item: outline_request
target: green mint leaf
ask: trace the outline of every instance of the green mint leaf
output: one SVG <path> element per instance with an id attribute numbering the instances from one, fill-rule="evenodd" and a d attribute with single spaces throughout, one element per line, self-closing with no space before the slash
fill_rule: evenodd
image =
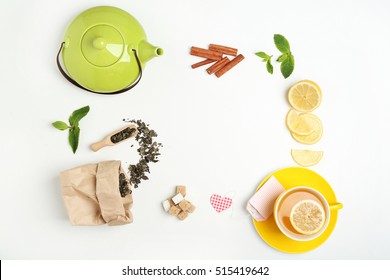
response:
<path id="1" fill-rule="evenodd" d="M 266 64 L 267 71 L 271 74 L 273 74 L 273 67 L 270 60 L 268 60 Z"/>
<path id="2" fill-rule="evenodd" d="M 69 118 L 69 122 L 71 126 L 73 126 L 77 127 L 80 120 L 87 115 L 90 109 L 90 107 L 88 106 L 86 106 L 74 111 Z"/>
<path id="3" fill-rule="evenodd" d="M 281 63 L 281 72 L 284 77 L 284 78 L 288 78 L 292 73 L 294 69 L 294 57 L 291 53 L 290 55 L 288 55 L 286 59 Z"/>
<path id="4" fill-rule="evenodd" d="M 273 74 L 273 67 L 271 63 L 272 54 L 271 56 L 267 54 L 264 52 L 258 52 L 254 54 L 264 59 L 261 60 L 264 62 L 266 62 L 266 66 L 267 70 L 270 74 Z"/>
<path id="5" fill-rule="evenodd" d="M 254 54 L 264 59 L 263 61 L 266 61 L 271 57 L 264 52 L 258 52 Z"/>
<path id="6" fill-rule="evenodd" d="M 282 62 L 287 59 L 288 55 L 289 54 L 283 54 L 280 56 L 279 57 L 277 60 L 277 62 Z"/>
<path id="7" fill-rule="evenodd" d="M 290 54 L 290 46 L 288 40 L 283 36 L 279 34 L 275 34 L 274 37 L 274 41 L 275 45 L 278 49 L 280 52 Z"/>
<path id="8" fill-rule="evenodd" d="M 55 121 L 57 122 L 53 122 L 52 125 L 54 127 L 57 129 L 61 130 L 65 130 L 69 128 L 68 124 L 64 123 L 66 122 L 59 121 Z"/>
<path id="9" fill-rule="evenodd" d="M 69 134 L 68 138 L 70 146 L 71 146 L 73 153 L 76 153 L 77 148 L 78 148 L 80 132 L 80 128 L 79 127 L 75 127 L 69 130 Z"/>

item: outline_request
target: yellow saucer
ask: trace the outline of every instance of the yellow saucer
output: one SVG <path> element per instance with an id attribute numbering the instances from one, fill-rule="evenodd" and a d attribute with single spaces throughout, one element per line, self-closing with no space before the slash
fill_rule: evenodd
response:
<path id="1" fill-rule="evenodd" d="M 273 215 L 269 217 L 266 221 L 259 222 L 253 220 L 254 225 L 258 233 L 267 244 L 276 249 L 288 253 L 302 253 L 307 252 L 316 248 L 326 241 L 334 229 L 338 218 L 338 210 L 331 210 L 330 221 L 328 226 L 324 233 L 314 240 L 308 241 L 295 241 L 285 236 L 278 228 L 275 222 Z M 260 184 L 257 190 L 273 175 L 284 187 L 287 190 L 293 187 L 300 186 L 307 186 L 317 190 L 323 194 L 329 204 L 336 204 L 337 202 L 336 197 L 331 187 L 325 179 L 315 172 L 305 168 L 297 167 L 292 167 L 279 170 L 267 176 Z"/>

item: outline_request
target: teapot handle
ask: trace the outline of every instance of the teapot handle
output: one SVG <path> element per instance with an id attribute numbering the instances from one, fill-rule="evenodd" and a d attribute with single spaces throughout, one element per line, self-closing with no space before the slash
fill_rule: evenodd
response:
<path id="1" fill-rule="evenodd" d="M 71 78 L 65 71 L 62 67 L 60 61 L 60 55 L 64 47 L 65 42 L 62 42 L 56 58 L 57 66 L 62 75 L 71 83 L 76 86 L 80 88 L 89 92 L 100 94 L 112 95 L 113 94 L 119 94 L 127 91 L 131 89 L 136 86 L 141 79 L 142 75 L 142 69 L 141 64 L 139 58 L 135 49 L 132 49 L 133 52 L 137 62 L 137 64 L 139 68 L 139 74 L 137 78 L 132 84 L 127 87 L 117 91 L 109 92 L 99 92 L 88 89 L 84 87 Z"/>

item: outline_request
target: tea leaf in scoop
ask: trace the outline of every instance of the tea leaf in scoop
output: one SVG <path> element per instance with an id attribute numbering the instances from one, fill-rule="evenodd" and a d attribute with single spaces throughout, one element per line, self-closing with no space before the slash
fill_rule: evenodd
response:
<path id="1" fill-rule="evenodd" d="M 69 135 L 68 137 L 69 143 L 72 149 L 73 153 L 75 153 L 78 147 L 79 141 L 80 132 L 80 128 L 79 127 L 75 127 L 69 130 Z"/>
<path id="2" fill-rule="evenodd" d="M 54 122 L 52 123 L 53 127 L 54 127 L 60 130 L 65 130 L 69 128 L 68 124 L 64 123 L 66 122 L 59 121 Z"/>
<path id="3" fill-rule="evenodd" d="M 86 106 L 74 111 L 69 118 L 69 122 L 71 125 L 72 126 L 78 126 L 79 121 L 89 113 L 90 107 L 88 106 Z"/>

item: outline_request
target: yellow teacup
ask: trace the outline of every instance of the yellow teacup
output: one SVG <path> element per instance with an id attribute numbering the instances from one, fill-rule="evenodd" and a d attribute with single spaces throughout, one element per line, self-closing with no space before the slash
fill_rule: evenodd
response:
<path id="1" fill-rule="evenodd" d="M 338 210 L 343 207 L 341 203 L 338 203 L 330 205 L 322 194 L 313 188 L 300 186 L 302 187 L 295 187 L 285 191 L 276 199 L 274 206 L 274 217 L 276 224 L 283 234 L 292 239 L 298 241 L 309 241 L 314 239 L 321 235 L 325 231 L 329 224 L 331 212 L 330 210 L 336 209 Z M 310 206 L 315 206 L 321 209 L 320 213 L 324 215 L 320 215 L 321 219 L 317 219 L 318 227 L 313 233 L 307 233 L 298 230 L 296 225 L 293 225 L 290 219 L 290 216 L 295 206 L 304 202 L 310 202 Z M 306 212 L 302 211 L 299 214 L 306 219 L 313 220 Z"/>

